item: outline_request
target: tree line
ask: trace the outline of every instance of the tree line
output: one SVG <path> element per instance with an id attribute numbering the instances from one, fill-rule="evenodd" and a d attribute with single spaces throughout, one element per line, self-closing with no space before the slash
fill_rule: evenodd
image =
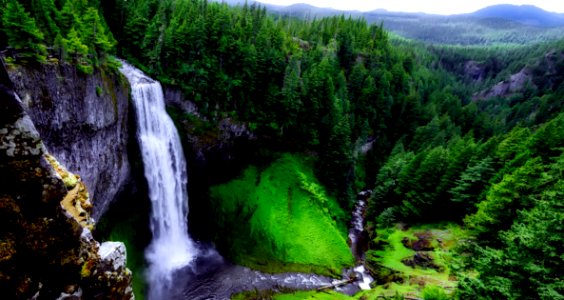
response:
<path id="1" fill-rule="evenodd" d="M 100 12 L 98 0 L 83 0 L 79 1 L 65 0 L 41 0 L 25 1 L 1 0 L 0 5 L 2 9 L 0 13 L 0 27 L 2 34 L 1 48 L 9 47 L 12 51 L 6 58 L 22 63 L 45 63 L 49 58 L 71 63 L 84 73 L 92 73 L 93 69 L 115 61 L 108 61 L 108 54 L 114 53 L 116 41 L 108 28 L 103 16 Z"/>
<path id="2" fill-rule="evenodd" d="M 50 63 L 54 60 L 75 65 L 85 73 L 113 63 L 111 55 L 120 55 L 167 85 L 180 89 L 186 97 L 194 102 L 210 124 L 228 118 L 245 124 L 266 142 L 269 151 L 306 153 L 316 158 L 316 174 L 345 209 L 351 208 L 356 188 L 375 187 L 366 212 L 370 228 L 392 225 L 397 222 L 416 223 L 450 221 L 464 224 L 477 235 L 465 251 L 472 253 L 466 267 L 478 270 L 479 276 L 460 280 L 459 298 L 558 299 L 563 293 L 561 264 L 563 206 L 561 200 L 563 125 L 562 113 L 564 48 L 561 41 L 534 48 L 498 48 L 472 49 L 463 47 L 429 46 L 406 41 L 392 40 L 382 26 L 368 24 L 366 20 L 340 16 L 307 20 L 271 15 L 260 5 L 229 6 L 200 0 L 124 0 L 95 1 L 47 0 L 21 1 L 0 0 L 1 34 L 0 47 L 13 50 L 15 62 Z M 472 95 L 524 67 L 531 69 L 530 87 L 507 97 L 477 100 Z M 484 68 L 484 80 L 469 80 L 463 65 L 472 60 Z"/>

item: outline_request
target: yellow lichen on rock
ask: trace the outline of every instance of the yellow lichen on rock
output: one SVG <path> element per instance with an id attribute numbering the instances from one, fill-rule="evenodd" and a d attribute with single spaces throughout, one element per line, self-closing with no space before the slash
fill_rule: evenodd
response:
<path id="1" fill-rule="evenodd" d="M 92 273 L 96 266 L 96 261 L 92 260 L 88 260 L 82 265 L 81 272 L 81 277 L 84 278 L 89 277 L 94 274 L 92 274 Z"/>
<path id="2" fill-rule="evenodd" d="M 65 211 L 81 225 L 81 226 L 92 230 L 94 226 L 94 222 L 87 210 L 91 208 L 90 202 L 88 198 L 88 194 L 84 185 L 82 182 L 78 182 L 73 189 L 68 192 L 61 202 L 61 205 Z"/>
<path id="3" fill-rule="evenodd" d="M 90 212 L 92 208 L 87 188 L 81 180 L 79 175 L 76 175 L 70 172 L 63 166 L 50 154 L 45 154 L 44 156 L 49 163 L 61 178 L 68 192 L 60 203 L 63 209 L 83 227 L 93 230 L 94 225 L 94 221 L 90 216 Z"/>
<path id="4" fill-rule="evenodd" d="M 79 181 L 80 177 L 70 172 L 56 160 L 53 156 L 49 154 L 45 154 L 44 156 L 51 165 L 54 168 L 58 175 L 60 175 L 67 189 L 71 189 L 75 187 Z"/>

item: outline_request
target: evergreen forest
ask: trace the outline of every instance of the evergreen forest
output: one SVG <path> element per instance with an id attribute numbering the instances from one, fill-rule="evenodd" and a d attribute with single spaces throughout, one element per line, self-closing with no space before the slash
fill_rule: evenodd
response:
<path id="1" fill-rule="evenodd" d="M 388 32 L 382 22 L 346 15 L 305 18 L 271 12 L 258 3 L 234 5 L 203 0 L 0 0 L 0 47 L 6 67 L 40 69 L 47 65 L 74 67 L 82 77 L 102 72 L 117 74 L 123 58 L 169 89 L 177 91 L 196 108 L 191 113 L 170 105 L 167 109 L 179 130 L 189 165 L 190 231 L 199 240 L 211 244 L 231 263 L 268 273 L 301 272 L 341 278 L 343 270 L 361 263 L 374 280 L 370 289 L 346 295 L 337 290 L 307 291 L 281 289 L 251 290 L 232 295 L 238 299 L 564 299 L 564 39 L 532 39 L 519 45 L 445 44 L 405 38 Z M 149 228 L 141 207 L 125 217 L 110 211 L 99 225 L 100 235 L 126 241 L 129 267 L 133 272 L 135 297 L 143 300 L 147 287 L 142 275 L 146 265 L 142 256 Z M 225 165 L 193 166 L 198 148 L 192 141 L 196 138 L 204 149 L 220 138 L 219 125 L 241 126 L 253 137 L 235 146 L 236 162 Z M 366 190 L 361 258 L 350 251 L 349 223 L 360 193 Z"/>

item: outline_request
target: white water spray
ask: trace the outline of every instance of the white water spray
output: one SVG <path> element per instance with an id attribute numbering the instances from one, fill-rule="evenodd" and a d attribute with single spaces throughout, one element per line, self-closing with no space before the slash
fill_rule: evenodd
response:
<path id="1" fill-rule="evenodd" d="M 146 251 L 146 257 L 150 265 L 147 274 L 149 285 L 149 299 L 161 299 L 171 284 L 173 272 L 188 264 L 196 257 L 197 251 L 193 242 L 188 235 L 187 220 L 188 209 L 187 176 L 186 164 L 179 136 L 173 122 L 166 112 L 165 107 L 163 93 L 160 83 L 148 77 L 139 70 L 123 61 L 120 70 L 127 78 L 131 86 L 132 99 L 136 113 L 138 125 L 137 136 L 139 141 L 144 167 L 144 173 L 148 183 L 149 195 L 152 205 L 151 220 L 150 224 L 153 236 L 153 240 Z"/>

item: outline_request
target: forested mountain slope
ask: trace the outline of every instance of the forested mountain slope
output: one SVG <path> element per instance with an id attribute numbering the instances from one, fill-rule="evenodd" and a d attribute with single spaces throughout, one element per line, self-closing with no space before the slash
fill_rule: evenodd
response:
<path id="1" fill-rule="evenodd" d="M 322 8 L 304 4 L 297 4 L 286 6 L 280 6 L 265 4 L 269 12 L 280 15 L 306 19 L 319 18 L 343 15 L 366 19 L 371 24 L 382 24 L 385 29 L 403 38 L 413 39 L 436 44 L 461 45 L 524 45 L 561 39 L 564 31 L 564 15 L 545 11 L 537 7 L 529 5 L 496 5 L 485 8 L 472 13 L 452 15 L 439 15 L 420 13 L 393 12 L 380 9 L 366 12 L 354 11 L 342 11 L 330 8 Z M 232 5 L 243 5 L 245 1 L 227 1 Z"/>
<path id="2" fill-rule="evenodd" d="M 421 293 L 421 287 L 384 266 L 386 239 L 398 238 L 394 228 L 420 228 L 445 221 L 465 227 L 466 232 L 453 259 L 444 259 L 458 288 L 444 294 L 461 299 L 557 299 L 564 294 L 562 283 L 563 211 L 561 195 L 564 138 L 562 113 L 564 52 L 562 41 L 519 47 L 474 47 L 429 45 L 407 40 L 391 39 L 384 26 L 371 24 L 367 20 L 341 16 L 306 20 L 285 16 L 270 15 L 265 8 L 255 4 L 230 7 L 225 4 L 203 1 L 173 0 L 114 0 L 101 3 L 43 0 L 44 10 L 23 2 L 3 1 L 2 26 L 6 61 L 10 64 L 72 64 L 87 75 L 98 68 L 116 68 L 111 53 L 125 58 L 193 103 L 199 113 L 177 112 L 172 113 L 184 135 L 196 135 L 202 140 L 213 140 L 217 134 L 213 129 L 223 122 L 242 126 L 256 137 L 244 147 L 251 158 L 235 170 L 224 170 L 201 185 L 198 201 L 214 203 L 194 213 L 211 214 L 214 225 L 210 234 L 220 251 L 236 262 L 261 269 L 275 265 L 279 272 L 294 268 L 335 275 L 341 267 L 351 264 L 344 231 L 357 191 L 373 188 L 365 214 L 369 236 L 366 264 L 383 288 L 402 281 Z M 502 94 L 489 92 L 500 84 L 511 83 L 517 73 L 524 80 Z M 294 227 L 295 241 L 282 229 Z M 325 226 L 308 226 L 313 217 Z M 408 253 L 409 264 L 421 253 Z M 268 221 L 288 224 L 284 226 L 267 226 Z M 307 238 L 314 231 L 316 239 Z M 376 288 L 370 296 L 378 297 Z"/>

